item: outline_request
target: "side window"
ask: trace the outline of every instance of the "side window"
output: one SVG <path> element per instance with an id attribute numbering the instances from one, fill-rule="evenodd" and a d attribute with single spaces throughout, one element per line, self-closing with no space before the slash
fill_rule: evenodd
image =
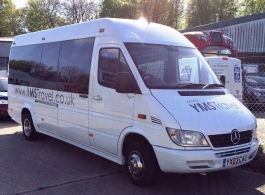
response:
<path id="1" fill-rule="evenodd" d="M 110 88 L 115 88 L 116 86 L 116 77 L 118 72 L 127 72 L 131 74 L 132 75 L 129 67 L 120 49 L 116 48 L 105 48 L 100 50 L 99 56 L 98 73 L 98 81 L 100 85 Z"/>
<path id="2" fill-rule="evenodd" d="M 42 58 L 40 64 L 36 65 L 35 70 L 34 76 L 36 80 L 36 82 L 39 88 L 50 89 L 56 90 L 57 78 L 58 62 L 61 42 L 53 42 L 55 43 L 51 43 L 43 44 Z"/>
<path id="3" fill-rule="evenodd" d="M 36 45 L 24 46 L 18 47 L 14 47 L 11 49 L 9 69 L 9 84 L 21 85 L 26 86 L 34 86 L 34 78 L 32 81 L 32 76 L 34 76 L 35 70 L 35 69 L 39 64 L 40 66 L 41 58 L 42 46 L 43 45 L 40 44 Z"/>
<path id="4" fill-rule="evenodd" d="M 92 51 L 93 53 L 94 38 L 88 38 L 84 39 L 80 39 L 76 40 L 64 41 L 61 44 L 61 48 L 59 62 L 59 68 L 58 77 L 57 90 L 62 91 L 83 94 L 88 94 L 89 78 L 91 65 Z"/>

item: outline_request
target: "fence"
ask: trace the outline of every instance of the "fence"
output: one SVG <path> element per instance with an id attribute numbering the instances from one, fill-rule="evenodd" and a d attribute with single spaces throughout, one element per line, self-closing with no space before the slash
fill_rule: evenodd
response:
<path id="1" fill-rule="evenodd" d="M 258 137 L 260 141 L 261 144 L 265 145 L 265 65 L 264 61 L 260 59 L 256 59 L 252 56 L 249 57 L 242 60 L 242 85 L 243 97 L 242 102 L 253 114 L 257 119 L 258 125 Z M 244 62 L 248 62 L 249 63 L 244 63 Z"/>

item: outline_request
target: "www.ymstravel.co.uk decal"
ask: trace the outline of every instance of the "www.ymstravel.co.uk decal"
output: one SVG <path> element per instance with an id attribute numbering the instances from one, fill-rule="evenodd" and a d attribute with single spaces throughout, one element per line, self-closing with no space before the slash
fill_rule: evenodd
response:
<path id="1" fill-rule="evenodd" d="M 50 92 L 39 90 L 41 89 L 28 87 L 26 89 L 16 88 L 15 89 L 15 93 L 19 95 L 25 96 L 33 98 L 50 102 L 58 103 L 63 104 L 75 106 L 73 94 L 67 96 L 59 94 L 53 91 L 48 91 Z"/>

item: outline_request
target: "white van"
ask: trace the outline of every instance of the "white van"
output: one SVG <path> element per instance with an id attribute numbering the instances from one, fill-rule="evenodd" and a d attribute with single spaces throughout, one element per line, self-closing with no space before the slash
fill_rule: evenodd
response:
<path id="1" fill-rule="evenodd" d="M 235 97 L 240 101 L 242 102 L 242 92 L 243 90 L 242 77 L 241 60 L 235 58 L 229 57 L 219 56 L 215 56 L 213 57 L 205 57 L 206 60 L 212 68 L 215 73 L 217 76 L 221 75 L 221 74 L 225 76 L 226 79 L 225 84 L 226 87 L 230 92 Z"/>
<path id="2" fill-rule="evenodd" d="M 155 176 L 159 169 L 165 172 L 178 173 L 192 173 L 207 172 L 228 169 L 244 164 L 253 159 L 256 154 L 259 142 L 256 135 L 257 124 L 255 118 L 220 82 L 208 64 L 198 50 L 182 35 L 172 28 L 153 23 L 131 20 L 107 18 L 23 35 L 15 37 L 11 50 L 9 68 L 9 113 L 12 118 L 23 126 L 23 132 L 26 140 L 36 140 L 40 133 L 54 137 L 104 157 L 121 165 L 125 164 L 130 180 L 135 184 L 141 186 L 149 185 L 155 180 Z"/>

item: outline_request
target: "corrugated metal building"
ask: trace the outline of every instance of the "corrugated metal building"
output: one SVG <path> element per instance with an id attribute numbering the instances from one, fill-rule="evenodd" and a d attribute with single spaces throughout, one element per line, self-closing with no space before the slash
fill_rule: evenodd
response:
<path id="1" fill-rule="evenodd" d="M 6 70 L 7 68 L 8 61 L 9 57 L 10 49 L 13 39 L 14 38 L 0 37 L 0 70 Z"/>
<path id="2" fill-rule="evenodd" d="M 265 13 L 261 13 L 259 14 L 255 14 L 243 17 L 219 22 L 205 25 L 187 29 L 180 31 L 181 32 L 203 31 L 210 30 L 214 30 L 221 31 L 225 35 L 233 39 L 236 49 L 237 47 L 238 55 L 239 59 L 241 59 L 242 63 L 265 63 Z"/>

